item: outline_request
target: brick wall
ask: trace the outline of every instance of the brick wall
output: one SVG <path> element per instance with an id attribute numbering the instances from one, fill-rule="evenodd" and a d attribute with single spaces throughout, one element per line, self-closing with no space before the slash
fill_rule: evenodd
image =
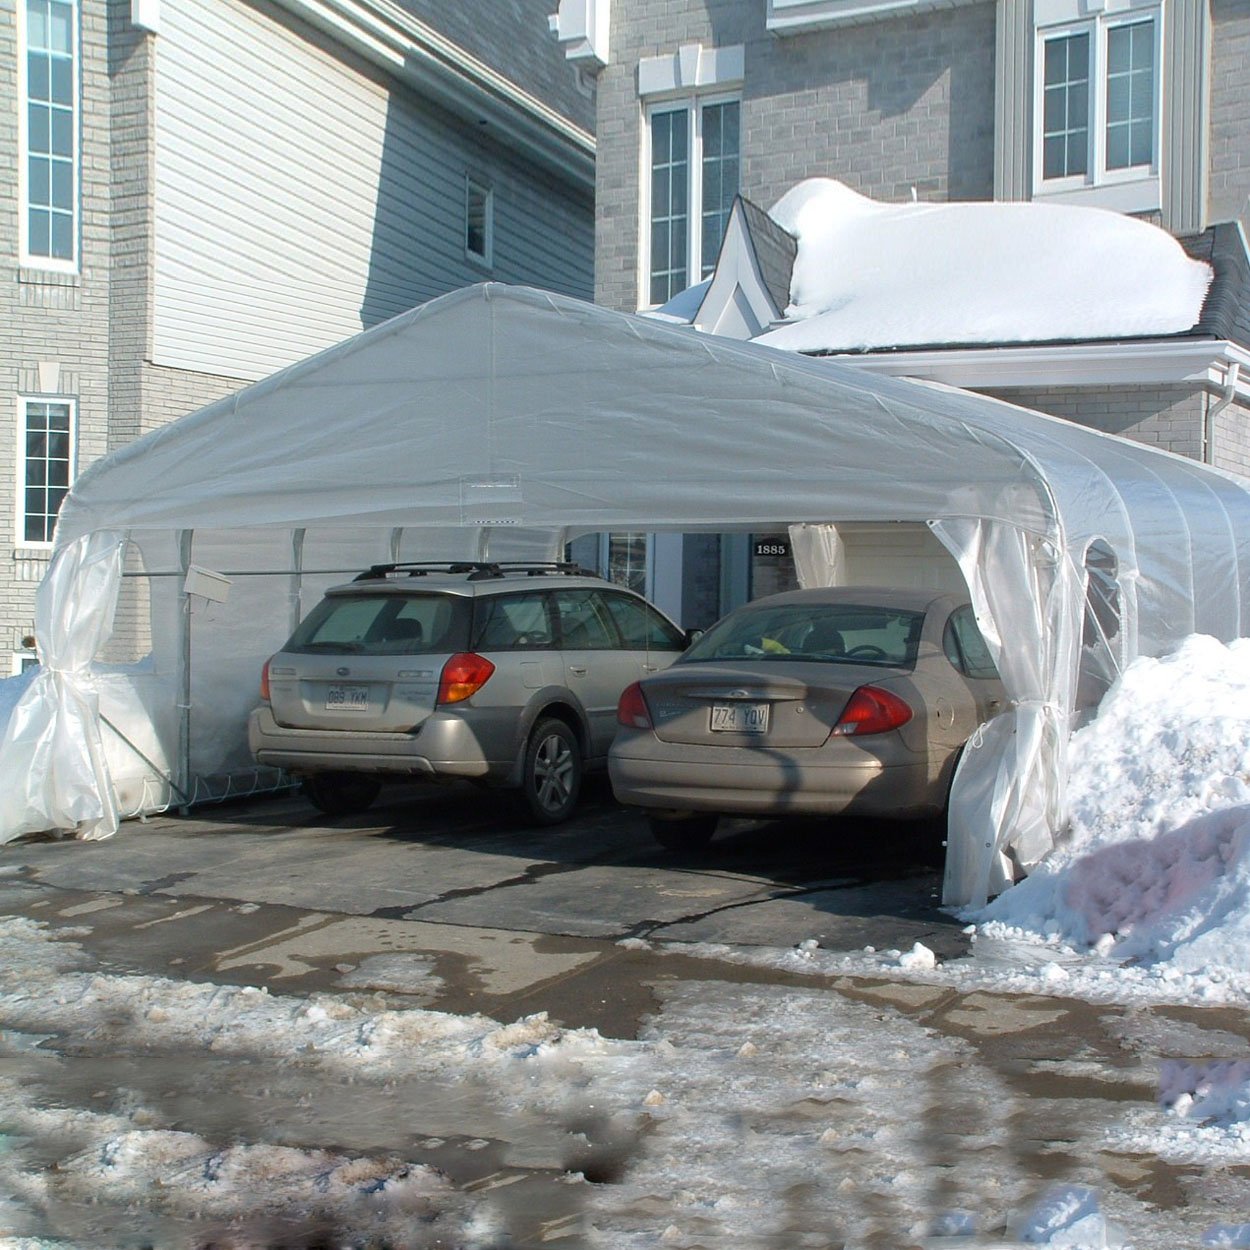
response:
<path id="1" fill-rule="evenodd" d="M 19 396 L 74 399 L 77 413 L 77 463 L 79 472 L 108 449 L 108 338 L 110 243 L 109 225 L 110 177 L 108 38 L 109 7 L 97 3 L 84 5 L 81 22 L 81 264 L 78 274 L 60 274 L 19 266 L 17 109 L 0 107 L 0 331 L 0 677 L 9 673 L 10 654 L 33 629 L 35 588 L 46 567 L 47 552 L 28 549 L 19 542 L 16 469 Z M 0 100 L 17 100 L 16 0 L 0 0 Z"/>
<path id="2" fill-rule="evenodd" d="M 1233 403 L 1217 414 L 1213 420 L 1212 439 L 1214 447 L 1214 462 L 1219 467 L 1250 477 L 1250 405 Z M 1218 397 L 1208 397 L 1208 404 L 1217 404 Z"/>
<path id="3" fill-rule="evenodd" d="M 619 309 L 635 310 L 638 296 L 639 180 L 642 111 L 636 87 L 638 59 L 674 52 L 683 43 L 700 42 L 706 47 L 745 44 L 745 81 L 742 106 L 742 192 L 766 208 L 797 181 L 810 176 L 834 176 L 867 195 L 890 201 L 921 199 L 989 199 L 993 192 L 995 7 L 990 3 L 780 39 L 764 30 L 764 4 L 730 0 L 633 0 L 612 6 L 612 61 L 599 78 L 596 302 Z"/>
<path id="4" fill-rule="evenodd" d="M 1202 456 L 1202 431 L 1208 401 L 1206 391 L 1190 385 L 1165 386 L 1017 388 L 986 392 L 1006 401 L 1196 459 Z"/>
<path id="5" fill-rule="evenodd" d="M 113 266 L 110 295 L 110 451 L 131 441 L 141 432 L 142 391 L 141 376 L 143 361 L 150 356 L 151 309 L 150 296 L 152 271 L 155 152 L 153 107 L 156 37 L 131 25 L 128 6 L 115 4 L 110 15 L 110 74 L 112 89 L 109 118 L 113 176 L 111 214 Z"/>
<path id="6" fill-rule="evenodd" d="M 1212 46 L 1209 219 L 1214 222 L 1239 218 L 1250 232 L 1250 0 L 1212 0 L 1213 32 Z"/>

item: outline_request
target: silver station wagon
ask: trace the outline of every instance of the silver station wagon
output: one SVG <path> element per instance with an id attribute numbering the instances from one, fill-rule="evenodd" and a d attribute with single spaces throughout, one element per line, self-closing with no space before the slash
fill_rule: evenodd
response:
<path id="1" fill-rule="evenodd" d="M 256 760 L 303 777 L 308 798 L 332 816 L 364 810 L 374 801 L 385 778 L 466 779 L 519 790 L 529 819 L 549 825 L 566 819 L 575 809 L 584 769 L 602 765 L 614 735 L 618 698 L 627 685 L 671 664 L 688 644 L 684 632 L 638 595 L 565 564 L 381 564 L 330 590 L 263 670 L 260 705 L 249 719 L 249 742 Z"/>
<path id="2" fill-rule="evenodd" d="M 656 838 L 668 848 L 696 848 L 712 837 L 720 814 L 756 817 L 847 813 L 912 821 L 944 815 L 956 759 L 970 735 L 1004 706 L 1004 690 L 969 603 L 926 591 L 842 587 L 793 591 L 755 601 L 727 615 L 689 648 L 674 666 L 624 691 L 619 711 L 621 727 L 608 761 L 613 787 L 619 801 L 645 810 Z"/>

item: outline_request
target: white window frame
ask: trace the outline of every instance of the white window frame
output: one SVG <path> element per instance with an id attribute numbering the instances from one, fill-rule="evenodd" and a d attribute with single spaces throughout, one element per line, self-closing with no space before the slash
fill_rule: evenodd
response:
<path id="1" fill-rule="evenodd" d="M 651 188 L 653 119 L 656 114 L 686 111 L 688 169 L 687 230 L 687 288 L 704 280 L 702 272 L 703 111 L 707 107 L 733 103 L 739 106 L 739 163 L 741 158 L 742 95 L 737 91 L 689 94 L 647 101 L 643 111 L 643 146 L 640 174 L 639 310 L 658 307 L 650 298 L 651 271 Z"/>
<path id="2" fill-rule="evenodd" d="M 16 431 L 14 534 L 14 548 L 29 550 L 52 550 L 52 540 L 43 541 L 29 540 L 25 537 L 26 510 L 25 503 L 27 461 L 26 442 L 29 406 L 33 404 L 54 404 L 67 406 L 69 411 L 69 451 L 68 484 L 71 489 L 77 475 L 78 412 L 76 398 L 64 395 L 19 395 Z"/>
<path id="3" fill-rule="evenodd" d="M 81 196 L 82 159 L 81 144 L 82 71 L 81 60 L 81 21 L 80 0 L 62 0 L 71 7 L 73 122 L 73 162 L 72 195 L 73 217 L 71 231 L 72 256 L 67 259 L 31 254 L 29 234 L 29 129 L 27 0 L 17 0 L 17 63 L 19 264 L 25 268 L 77 275 L 81 264 L 81 233 L 82 219 Z"/>
<path id="4" fill-rule="evenodd" d="M 1160 0 L 1150 0 L 1077 20 L 1047 21 L 1039 14 L 1034 43 L 1033 138 L 1033 198 L 1054 198 L 1071 202 L 1093 203 L 1127 212 L 1149 211 L 1160 207 L 1160 155 L 1162 140 L 1163 18 Z M 1152 162 L 1110 171 L 1106 166 L 1107 82 L 1109 33 L 1116 28 L 1148 22 L 1153 26 L 1153 113 Z M 1046 46 L 1050 41 L 1082 34 L 1089 35 L 1091 54 L 1089 82 L 1087 174 L 1046 179 L 1044 175 L 1044 73 Z"/>
<path id="5" fill-rule="evenodd" d="M 485 180 L 466 174 L 465 187 L 465 216 L 464 220 L 465 236 L 465 256 L 472 262 L 484 268 L 493 268 L 494 214 L 493 187 Z M 476 252 L 468 246 L 470 205 L 475 192 L 483 197 L 485 249 L 483 253 Z"/>
<path id="6" fill-rule="evenodd" d="M 38 659 L 36 651 L 32 649 L 20 649 L 11 652 L 10 671 L 10 676 L 19 676 L 29 667 L 38 666 Z"/>
<path id="7" fill-rule="evenodd" d="M 644 587 L 642 593 L 649 601 L 654 599 L 656 566 L 655 553 L 655 533 L 645 532 L 644 566 Z M 610 563 L 611 541 L 614 533 L 624 534 L 642 531 L 614 531 L 599 533 L 598 567 L 603 578 L 608 579 L 610 572 Z"/>

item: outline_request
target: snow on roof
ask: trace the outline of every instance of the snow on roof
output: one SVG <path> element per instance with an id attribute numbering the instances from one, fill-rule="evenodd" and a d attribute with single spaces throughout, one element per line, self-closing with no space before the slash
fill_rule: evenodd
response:
<path id="1" fill-rule="evenodd" d="M 834 180 L 819 178 L 798 183 L 770 210 L 770 216 L 799 240 L 786 323 L 757 340 L 784 349 L 807 352 L 872 350 L 881 348 L 1140 337 L 1184 332 L 1197 324 L 1212 275 L 1209 265 L 1190 259 L 1166 231 L 1140 220 L 1102 209 L 1035 203 L 876 203 Z"/>
<path id="2" fill-rule="evenodd" d="M 643 314 L 653 319 L 669 322 L 688 324 L 695 318 L 711 284 L 711 277 L 679 292 L 664 304 Z"/>

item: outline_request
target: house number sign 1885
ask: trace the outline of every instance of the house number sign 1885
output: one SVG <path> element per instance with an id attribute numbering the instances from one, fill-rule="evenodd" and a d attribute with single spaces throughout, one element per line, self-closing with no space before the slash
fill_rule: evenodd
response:
<path id="1" fill-rule="evenodd" d="M 753 548 L 754 557 L 788 557 L 791 553 L 790 541 L 786 537 L 762 537 L 754 539 Z"/>

